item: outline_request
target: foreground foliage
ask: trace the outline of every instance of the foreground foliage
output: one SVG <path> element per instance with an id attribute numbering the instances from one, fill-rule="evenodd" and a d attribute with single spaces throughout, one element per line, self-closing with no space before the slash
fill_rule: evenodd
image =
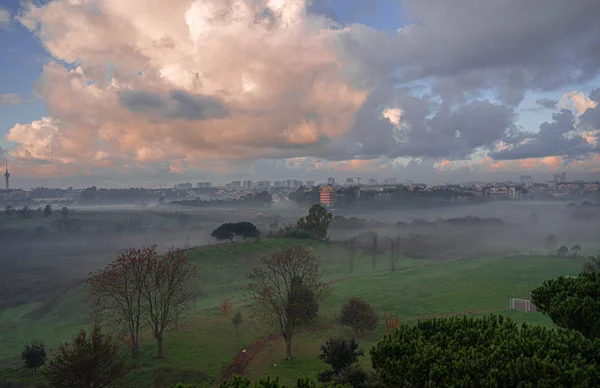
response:
<path id="1" fill-rule="evenodd" d="M 387 336 L 370 350 L 372 365 L 386 387 L 428 387 L 569 387 L 600 386 L 600 352 L 597 341 L 587 339 L 575 331 L 549 329 L 523 324 L 520 328 L 513 320 L 500 316 L 493 315 L 484 318 L 458 317 L 420 321 L 415 326 L 401 325 L 391 336 Z"/>
<path id="2" fill-rule="evenodd" d="M 585 272 L 576 277 L 560 277 L 546 281 L 539 287 L 532 291 L 532 302 L 539 311 L 549 316 L 557 326 L 578 331 L 588 338 L 600 338 L 600 294 L 600 272 Z"/>
<path id="3" fill-rule="evenodd" d="M 253 383 L 248 378 L 236 376 L 233 379 L 222 383 L 218 388 L 351 388 L 351 386 L 331 383 L 329 384 L 318 384 L 309 379 L 298 379 L 297 384 L 291 387 L 280 383 L 279 382 L 278 378 L 272 380 L 269 378 L 262 379 Z"/>
<path id="4" fill-rule="evenodd" d="M 60 346 L 54 358 L 50 360 L 44 372 L 49 387 L 71 388 L 92 387 L 96 388 L 109 387 L 125 373 L 125 362 L 120 350 L 118 342 L 111 336 L 102 332 L 99 326 L 95 325 L 89 334 L 84 330 L 74 337 L 72 343 L 66 343 Z"/>

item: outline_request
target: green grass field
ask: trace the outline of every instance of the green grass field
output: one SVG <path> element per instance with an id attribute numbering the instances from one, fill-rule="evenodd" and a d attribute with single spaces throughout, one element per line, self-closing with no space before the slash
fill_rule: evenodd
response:
<path id="1" fill-rule="evenodd" d="M 375 269 L 367 256 L 357 255 L 354 273 L 350 274 L 345 247 L 304 240 L 264 239 L 260 241 L 190 249 L 189 254 L 198 265 L 202 288 L 202 295 L 189 315 L 176 331 L 169 332 L 165 342 L 165 360 L 155 360 L 156 345 L 146 332 L 141 348 L 139 367 L 125 377 L 122 382 L 125 387 L 168 386 L 169 382 L 180 380 L 212 386 L 220 379 L 222 366 L 256 339 L 268 334 L 268 329 L 252 318 L 249 308 L 240 302 L 245 298 L 241 288 L 246 282 L 245 274 L 259 263 L 259 258 L 281 249 L 301 245 L 311 247 L 320 258 L 325 281 L 331 282 L 331 295 L 321 307 L 320 316 L 313 325 L 324 329 L 299 334 L 294 338 L 294 361 L 284 361 L 284 344 L 280 339 L 267 342 L 249 365 L 249 377 L 279 376 L 283 382 L 292 383 L 299 377 L 313 377 L 326 366 L 318 359 L 319 347 L 329 336 L 348 333 L 348 329 L 333 324 L 340 307 L 349 297 L 358 295 L 375 305 L 378 313 L 395 313 L 402 323 L 411 324 L 418 319 L 448 314 L 471 313 L 475 315 L 494 313 L 506 314 L 519 322 L 527 322 L 553 327 L 551 321 L 539 313 L 508 312 L 509 298 L 529 298 L 531 289 L 548 279 L 562 275 L 576 275 L 581 269 L 583 258 L 529 256 L 487 257 L 451 262 L 402 258 L 395 273 L 390 273 L 388 254 L 379 255 Z M 41 339 L 51 348 L 68 339 L 86 324 L 85 288 L 81 284 L 59 297 L 52 306 L 31 304 L 0 311 L 0 365 L 13 367 L 24 344 L 33 339 Z M 237 338 L 228 317 L 221 315 L 216 306 L 228 295 L 245 317 Z M 0 380 L 33 381 L 27 371 L 5 368 L 0 374 Z M 359 339 L 365 353 L 385 332 L 381 324 L 377 331 Z M 369 361 L 367 355 L 361 362 L 368 367 Z"/>

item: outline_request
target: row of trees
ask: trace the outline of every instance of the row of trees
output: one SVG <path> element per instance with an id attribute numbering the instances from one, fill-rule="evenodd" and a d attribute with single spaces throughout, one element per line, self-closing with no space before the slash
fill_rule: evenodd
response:
<path id="1" fill-rule="evenodd" d="M 578 256 L 581 251 L 581 246 L 576 244 L 572 246 L 570 250 L 566 245 L 561 245 L 556 251 L 559 256 L 565 256 L 569 254 L 570 251 L 573 256 Z M 545 247 L 549 250 L 550 254 L 553 255 L 558 244 L 558 240 L 554 234 L 549 234 L 546 238 L 544 242 Z"/>
<path id="2" fill-rule="evenodd" d="M 163 343 L 165 330 L 173 325 L 177 325 L 177 321 L 197 295 L 196 267 L 182 250 L 171 249 L 159 256 L 155 245 L 139 249 L 130 248 L 120 252 L 116 260 L 105 268 L 92 274 L 88 281 L 94 317 L 107 323 L 125 330 L 129 340 L 132 356 L 137 358 L 139 351 L 140 328 L 144 322 L 148 325 L 158 345 L 158 358 L 163 358 Z"/>

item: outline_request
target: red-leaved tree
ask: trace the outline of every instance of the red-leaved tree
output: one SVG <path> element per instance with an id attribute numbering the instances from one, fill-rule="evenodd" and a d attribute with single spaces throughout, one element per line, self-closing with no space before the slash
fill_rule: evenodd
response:
<path id="1" fill-rule="evenodd" d="M 127 249 L 119 253 L 116 260 L 105 268 L 92 274 L 88 280 L 90 294 L 93 302 L 93 311 L 96 319 L 108 320 L 111 326 L 118 325 L 127 331 L 133 357 L 137 357 L 139 352 L 139 333 L 142 323 L 148 323 L 154 336 L 158 343 L 158 358 L 163 358 L 163 346 L 164 332 L 169 325 L 176 323 L 178 318 L 196 295 L 194 281 L 196 274 L 195 267 L 184 251 L 171 249 L 165 255 L 158 255 L 155 245 L 149 247 L 138 249 Z"/>
<path id="2" fill-rule="evenodd" d="M 105 321 L 106 327 L 115 326 L 123 328 L 129 334 L 129 343 L 133 358 L 137 357 L 139 352 L 139 332 L 143 319 L 143 289 L 146 279 L 149 275 L 150 268 L 148 264 L 157 254 L 155 245 L 138 249 L 131 248 L 120 251 L 117 255 L 116 260 L 103 269 L 93 273 L 88 279 L 89 291 L 92 301 L 94 318 Z"/>

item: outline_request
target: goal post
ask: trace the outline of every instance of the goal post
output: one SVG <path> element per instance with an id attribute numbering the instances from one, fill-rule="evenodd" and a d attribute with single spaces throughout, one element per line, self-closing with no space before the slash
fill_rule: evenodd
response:
<path id="1" fill-rule="evenodd" d="M 515 298 L 511 298 L 513 299 L 510 299 L 510 304 L 509 309 L 519 311 L 530 312 L 532 311 L 531 306 L 531 301 L 526 299 Z"/>

